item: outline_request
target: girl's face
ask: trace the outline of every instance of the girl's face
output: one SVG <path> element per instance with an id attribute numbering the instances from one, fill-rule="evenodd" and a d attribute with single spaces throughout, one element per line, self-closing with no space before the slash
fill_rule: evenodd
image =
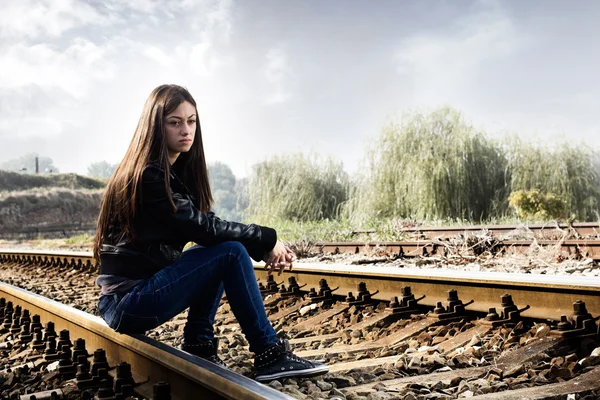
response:
<path id="1" fill-rule="evenodd" d="M 169 153 L 169 160 L 172 165 L 175 161 L 180 153 L 189 151 L 194 141 L 197 119 L 195 107 L 189 101 L 184 101 L 172 112 L 165 117 L 166 135 L 166 142 Z"/>

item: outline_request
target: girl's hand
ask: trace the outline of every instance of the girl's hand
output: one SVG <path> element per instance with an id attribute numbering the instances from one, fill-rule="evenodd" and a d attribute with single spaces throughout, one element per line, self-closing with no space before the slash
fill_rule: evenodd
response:
<path id="1" fill-rule="evenodd" d="M 293 252 L 279 241 L 277 241 L 276 245 L 270 252 L 266 254 L 263 260 L 266 262 L 265 268 L 267 268 L 270 275 L 276 270 L 278 270 L 278 275 L 281 275 L 284 269 L 289 266 L 290 270 L 292 269 L 292 263 L 295 259 L 295 256 Z"/>

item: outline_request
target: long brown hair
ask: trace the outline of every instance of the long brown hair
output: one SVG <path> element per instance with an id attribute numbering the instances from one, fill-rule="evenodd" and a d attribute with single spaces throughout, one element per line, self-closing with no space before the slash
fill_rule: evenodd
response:
<path id="1" fill-rule="evenodd" d="M 146 102 L 131 142 L 123 159 L 116 169 L 108 183 L 100 204 L 100 210 L 94 242 L 94 257 L 99 260 L 100 248 L 106 239 L 113 223 L 121 229 L 121 238 L 126 237 L 133 241 L 134 237 L 133 224 L 141 194 L 140 186 L 143 170 L 149 162 L 158 162 L 165 171 L 165 190 L 175 213 L 176 208 L 170 193 L 170 169 L 171 167 L 196 199 L 196 206 L 203 212 L 209 212 L 213 202 L 205 159 L 199 118 L 195 100 L 185 88 L 175 85 L 161 85 L 153 90 Z M 181 153 L 173 166 L 169 166 L 168 150 L 165 138 L 165 117 L 172 112 L 184 101 L 188 101 L 194 106 L 197 121 L 194 142 L 188 153 Z"/>

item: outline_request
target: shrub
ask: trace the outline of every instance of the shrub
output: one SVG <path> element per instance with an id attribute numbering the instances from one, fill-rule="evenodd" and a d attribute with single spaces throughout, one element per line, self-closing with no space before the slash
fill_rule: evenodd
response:
<path id="1" fill-rule="evenodd" d="M 248 200 L 248 207 L 244 216 L 254 221 L 260 221 L 267 222 L 274 219 L 282 219 L 296 221 L 313 221 L 321 219 L 332 219 L 338 216 L 340 204 L 348 199 L 348 178 L 341 163 L 336 162 L 330 158 L 323 161 L 316 157 L 307 157 L 301 154 L 296 154 L 284 157 L 275 157 L 270 160 L 254 165 L 246 189 Z"/>
<path id="2" fill-rule="evenodd" d="M 506 195 L 504 175 L 506 163 L 501 146 L 467 124 L 459 113 L 451 109 L 444 108 L 425 115 L 414 113 L 404 115 L 400 122 L 387 124 L 368 153 L 367 173 L 356 183 L 353 196 L 346 209 L 346 214 L 354 220 L 364 221 L 375 218 L 461 219 L 484 220 L 490 217 Z"/>
<path id="3" fill-rule="evenodd" d="M 578 220 L 591 220 L 598 217 L 598 209 L 600 202 L 600 179 L 598 169 L 596 165 L 597 153 L 584 146 L 577 146 L 563 143 L 553 148 L 548 146 L 526 143 L 515 137 L 508 142 L 506 155 L 507 159 L 506 179 L 512 193 L 522 191 L 528 192 L 537 190 L 541 194 L 553 195 L 559 200 L 565 202 L 565 212 L 572 215 Z"/>
<path id="4" fill-rule="evenodd" d="M 552 193 L 542 193 L 538 190 L 534 190 L 524 191 L 523 190 L 514 192 L 508 198 L 510 206 L 515 208 L 519 217 L 525 219 L 563 219 L 567 217 L 567 205 L 564 199 Z"/>

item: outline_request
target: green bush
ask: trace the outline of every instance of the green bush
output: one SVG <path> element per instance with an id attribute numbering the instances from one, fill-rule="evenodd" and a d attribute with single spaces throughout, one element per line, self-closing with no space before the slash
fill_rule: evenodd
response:
<path id="1" fill-rule="evenodd" d="M 481 221 L 490 218 L 506 195 L 504 175 L 506 163 L 501 146 L 467 124 L 459 113 L 451 109 L 444 108 L 425 115 L 414 113 L 404 115 L 400 122 L 387 125 L 368 153 L 368 165 L 365 173 L 355 185 L 352 198 L 345 209 L 346 215 L 356 221 L 365 221 L 374 218 L 401 218 L 470 220 Z"/>
<path id="2" fill-rule="evenodd" d="M 567 217 L 567 205 L 564 199 L 551 193 L 542 193 L 538 190 L 534 190 L 524 191 L 523 190 L 514 192 L 508 198 L 510 206 L 514 207 L 519 217 L 525 219 L 563 219 Z"/>
<path id="3" fill-rule="evenodd" d="M 584 146 L 577 146 L 564 143 L 553 148 L 546 146 L 526 143 L 513 136 L 508 142 L 506 155 L 507 159 L 506 178 L 510 192 L 529 191 L 538 191 L 545 194 L 552 194 L 565 203 L 565 213 L 574 216 L 577 220 L 586 221 L 597 219 L 600 200 L 600 180 L 598 167 L 595 163 L 597 158 L 597 153 Z"/>
<path id="4" fill-rule="evenodd" d="M 272 220 L 277 219 L 296 221 L 313 221 L 323 219 L 332 219 L 338 217 L 340 204 L 346 201 L 348 197 L 348 175 L 344 172 L 342 164 L 329 159 L 323 161 L 316 157 L 308 157 L 301 154 L 295 154 L 284 157 L 276 157 L 253 166 L 253 170 L 246 187 L 248 206 L 244 215 L 246 219 L 267 223 Z"/>

